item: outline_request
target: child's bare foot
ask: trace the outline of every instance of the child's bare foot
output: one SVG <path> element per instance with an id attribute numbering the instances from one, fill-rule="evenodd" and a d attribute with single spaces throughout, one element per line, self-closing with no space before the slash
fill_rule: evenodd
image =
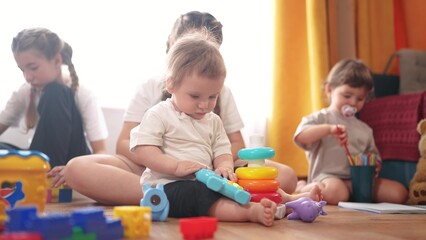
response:
<path id="1" fill-rule="evenodd" d="M 297 183 L 296 190 L 295 188 L 295 193 L 301 193 L 303 188 L 307 185 L 307 182 L 304 180 L 299 180 Z"/>
<path id="2" fill-rule="evenodd" d="M 321 188 L 315 183 L 309 183 L 311 184 L 305 186 L 305 188 L 310 188 L 298 194 L 288 194 L 281 190 L 282 191 L 278 190 L 278 191 L 282 196 L 283 202 L 281 203 L 286 203 L 292 201 L 294 201 L 303 197 L 307 197 L 310 198 L 315 201 L 319 201 L 323 199 Z"/>
<path id="3" fill-rule="evenodd" d="M 316 201 L 320 201 L 323 198 L 321 190 L 318 185 L 314 185 L 310 191 L 309 192 L 308 198 L 309 196 L 312 200 Z"/>
<path id="4" fill-rule="evenodd" d="M 258 203 L 252 203 L 254 204 L 251 208 L 251 209 L 249 213 L 249 218 L 251 222 L 257 222 L 262 224 L 266 226 L 272 226 L 274 221 L 275 215 L 277 208 L 276 203 L 268 199 L 264 198 Z"/>

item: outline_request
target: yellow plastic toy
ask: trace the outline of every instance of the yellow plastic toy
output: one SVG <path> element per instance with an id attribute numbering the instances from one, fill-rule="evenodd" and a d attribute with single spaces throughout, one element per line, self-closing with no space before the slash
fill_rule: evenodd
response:
<path id="1" fill-rule="evenodd" d="M 273 167 L 240 167 L 242 168 L 237 168 L 235 172 L 239 180 L 240 179 L 274 179 L 278 176 L 278 172 L 277 168 Z"/>
<path id="2" fill-rule="evenodd" d="M 39 211 L 40 212 L 44 212 L 46 202 L 47 188 L 48 186 L 46 173 L 50 170 L 50 166 L 48 156 L 42 153 L 37 151 L 0 150 L 0 191 L 1 189 L 0 201 L 8 208 L 23 205 L 36 205 Z"/>
<path id="3" fill-rule="evenodd" d="M 151 214 L 151 207 L 131 206 L 118 206 L 113 208 L 113 212 L 114 218 L 119 218 L 121 219 L 124 231 L 124 237 L 127 238 L 146 237 L 150 235 L 150 231 L 152 219 Z"/>
<path id="4" fill-rule="evenodd" d="M 0 232 L 2 232 L 4 228 L 4 225 L 6 221 L 6 216 L 5 205 L 1 200 L 0 203 Z"/>

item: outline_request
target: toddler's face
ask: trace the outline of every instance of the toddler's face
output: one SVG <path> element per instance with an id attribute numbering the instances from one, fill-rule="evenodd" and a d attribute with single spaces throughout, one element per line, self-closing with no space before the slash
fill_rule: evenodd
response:
<path id="1" fill-rule="evenodd" d="M 172 100 L 174 105 L 177 110 L 185 113 L 191 117 L 195 119 L 201 119 L 208 113 L 214 110 L 219 94 L 223 87 L 224 82 L 224 78 L 217 79 L 213 79 L 197 75 L 198 74 L 192 74 L 183 78 L 181 83 L 177 86 L 172 87 L 168 90 L 172 95 Z"/>
<path id="2" fill-rule="evenodd" d="M 35 88 L 43 88 L 47 84 L 57 79 L 60 75 L 60 68 L 61 62 L 59 57 L 55 57 L 50 60 L 47 59 L 35 49 L 31 49 L 16 53 L 14 56 L 17 64 L 23 73 L 25 80 Z"/>
<path id="3" fill-rule="evenodd" d="M 346 84 L 337 87 L 331 90 L 330 94 L 331 100 L 330 108 L 332 108 L 332 109 L 340 112 L 342 108 L 344 105 L 348 105 L 357 109 L 357 111 L 360 111 L 363 107 L 367 98 L 368 94 L 368 90 L 364 87 L 355 88 Z"/>

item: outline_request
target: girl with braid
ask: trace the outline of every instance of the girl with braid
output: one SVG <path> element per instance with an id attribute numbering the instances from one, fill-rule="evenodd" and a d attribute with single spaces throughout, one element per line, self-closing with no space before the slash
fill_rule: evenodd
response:
<path id="1" fill-rule="evenodd" d="M 44 28 L 23 29 L 12 41 L 12 50 L 16 63 L 21 70 L 26 81 L 18 90 L 13 93 L 5 108 L 0 114 L 0 135 L 11 126 L 20 124 L 21 119 L 25 119 L 22 127 L 27 131 L 34 129 L 34 134 L 29 146 L 29 150 L 35 150 L 45 153 L 49 158 L 52 169 L 48 175 L 63 183 L 58 174 L 70 159 L 74 157 L 91 153 L 86 141 L 86 134 L 89 139 L 93 151 L 98 153 L 105 152 L 105 140 L 107 136 L 106 124 L 101 111 L 93 95 L 86 89 L 80 88 L 77 75 L 72 62 L 72 49 L 70 45 L 60 39 L 56 33 Z M 68 87 L 67 83 L 68 79 L 64 78 L 62 72 L 62 65 L 68 65 L 70 80 Z M 1 144 L 0 148 L 17 149 L 13 145 Z"/>

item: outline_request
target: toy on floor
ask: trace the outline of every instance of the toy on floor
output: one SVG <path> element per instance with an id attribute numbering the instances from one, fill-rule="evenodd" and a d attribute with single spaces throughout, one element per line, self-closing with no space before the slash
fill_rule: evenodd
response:
<path id="1" fill-rule="evenodd" d="M 6 207 L 4 203 L 0 201 L 0 233 L 4 230 L 4 226 L 6 219 Z"/>
<path id="2" fill-rule="evenodd" d="M 3 201 L 5 205 L 5 206 L 14 207 L 16 203 L 17 202 L 23 199 L 24 199 L 25 196 L 22 190 L 22 182 L 18 181 L 19 182 L 16 182 L 14 186 L 12 184 L 8 184 L 9 186 L 5 188 L 1 188 L 0 191 L 0 197 L 1 197 L 0 201 Z"/>
<path id="3" fill-rule="evenodd" d="M 70 214 L 55 213 L 38 216 L 36 207 L 32 206 L 19 206 L 17 207 L 7 209 L 8 219 L 6 222 L 4 235 L 0 235 L 0 239 L 3 239 L 3 236 L 12 235 L 18 235 L 22 233 L 35 233 L 42 236 L 43 240 L 58 239 L 70 240 L 79 239 L 98 239 L 113 240 L 123 238 L 123 229 L 120 219 L 105 218 L 103 209 L 99 208 L 88 208 L 75 210 Z"/>
<path id="4" fill-rule="evenodd" d="M 151 208 L 152 220 L 155 221 L 164 221 L 167 219 L 169 211 L 169 202 L 166 195 L 164 191 L 164 185 L 162 184 L 157 184 L 157 188 L 153 188 L 152 189 L 151 184 L 144 184 L 143 186 L 144 196 L 141 200 L 140 202 L 140 206 L 144 206 L 149 207 Z"/>
<path id="5" fill-rule="evenodd" d="M 196 239 L 212 239 L 214 238 L 214 234 L 217 229 L 217 224 L 218 220 L 216 218 L 210 217 L 194 217 L 192 218 L 183 218 L 179 220 L 180 227 L 180 231 L 183 235 L 183 239 L 187 240 Z"/>
<path id="6" fill-rule="evenodd" d="M 409 192 L 409 198 L 408 203 L 418 205 L 426 205 L 426 119 L 422 119 L 417 126 L 417 130 L 420 135 L 420 139 L 418 144 L 418 148 L 420 153 L 420 158 L 418 162 L 416 167 L 416 171 L 410 183 Z"/>
<path id="7" fill-rule="evenodd" d="M 45 207 L 47 192 L 47 179 L 46 174 L 50 169 L 49 160 L 47 156 L 41 152 L 35 151 L 0 150 L 0 188 L 2 188 L 0 199 L 1 202 L 5 203 L 6 207 L 7 208 L 24 205 L 37 205 L 39 211 L 43 212 Z M 2 195 L 6 192 L 8 193 L 4 196 Z M 6 187 L 3 185 L 9 185 Z"/>
<path id="8" fill-rule="evenodd" d="M 282 197 L 277 191 L 279 188 L 279 183 L 276 179 L 278 172 L 276 168 L 272 167 L 241 167 L 236 170 L 236 174 L 238 178 L 238 184 L 251 194 L 251 202 L 259 202 L 263 198 L 267 198 L 277 203 L 282 203 Z"/>
<path id="9" fill-rule="evenodd" d="M 24 232 L 13 232 L 11 233 L 5 233 L 0 235 L 0 240 L 43 240 L 43 239 L 42 235 L 38 233 Z"/>
<path id="10" fill-rule="evenodd" d="M 274 157 L 275 152 L 272 148 L 264 147 L 257 148 L 249 148 L 241 149 L 238 153 L 239 159 L 248 161 L 248 167 L 239 167 L 235 172 L 238 178 L 238 184 L 251 194 L 251 202 L 260 202 L 261 199 L 267 198 L 278 204 L 282 203 L 282 196 L 276 191 L 279 189 L 280 185 L 276 178 L 278 175 L 278 170 L 274 167 L 265 167 L 265 159 Z"/>
<path id="11" fill-rule="evenodd" d="M 67 188 L 61 187 L 59 188 L 49 188 L 47 189 L 47 193 L 46 202 L 49 203 L 61 203 L 72 202 L 72 190 L 71 188 Z"/>
<path id="12" fill-rule="evenodd" d="M 283 203 L 282 195 L 277 192 L 280 187 L 280 183 L 276 179 L 278 175 L 278 169 L 274 167 L 269 167 L 265 166 L 265 160 L 275 156 L 275 152 L 273 148 L 265 147 L 263 144 L 264 140 L 263 136 L 258 136 L 254 135 L 250 137 L 250 148 L 241 149 L 238 153 L 239 158 L 248 162 L 248 167 L 241 167 L 236 170 L 236 174 L 238 178 L 238 183 L 251 194 L 251 202 L 259 202 L 264 198 L 274 201 L 277 205 L 277 211 L 275 215 L 275 219 L 281 219 L 285 217 L 286 211 L 286 207 Z"/>
<path id="13" fill-rule="evenodd" d="M 150 235 L 151 223 L 152 222 L 151 215 L 151 207 L 131 206 L 117 206 L 113 208 L 113 214 L 115 218 L 120 218 L 124 229 L 124 238 L 132 238 L 147 237 Z"/>
<path id="14" fill-rule="evenodd" d="M 120 219 L 114 218 L 107 218 L 104 213 L 103 209 L 95 207 L 91 207 L 87 208 L 79 209 L 73 211 L 71 214 L 71 221 L 74 227 L 79 227 L 84 234 L 96 233 L 96 239 L 100 239 L 111 240 L 120 239 L 123 237 L 124 229 Z"/>
<path id="15" fill-rule="evenodd" d="M 201 169 L 195 173 L 197 180 L 205 184 L 210 189 L 214 191 L 218 192 L 227 197 L 237 202 L 242 205 L 247 204 L 250 200 L 251 197 L 249 193 L 236 184 L 232 182 L 227 179 L 220 176 L 211 170 L 205 169 Z"/>
<path id="16" fill-rule="evenodd" d="M 289 202 L 285 203 L 287 209 L 291 209 L 294 211 L 286 217 L 290 220 L 300 220 L 304 222 L 312 222 L 320 215 L 327 215 L 327 214 L 323 209 L 323 205 L 324 207 L 326 205 L 326 201 L 314 201 L 310 198 L 306 197 L 303 197 L 296 200 Z"/>
<path id="17" fill-rule="evenodd" d="M 49 203 L 61 203 L 72 202 L 72 189 L 63 185 L 63 184 L 58 187 L 50 187 L 52 182 L 53 178 L 48 178 L 48 184 L 49 188 L 47 189 L 47 193 L 46 202 Z"/>

